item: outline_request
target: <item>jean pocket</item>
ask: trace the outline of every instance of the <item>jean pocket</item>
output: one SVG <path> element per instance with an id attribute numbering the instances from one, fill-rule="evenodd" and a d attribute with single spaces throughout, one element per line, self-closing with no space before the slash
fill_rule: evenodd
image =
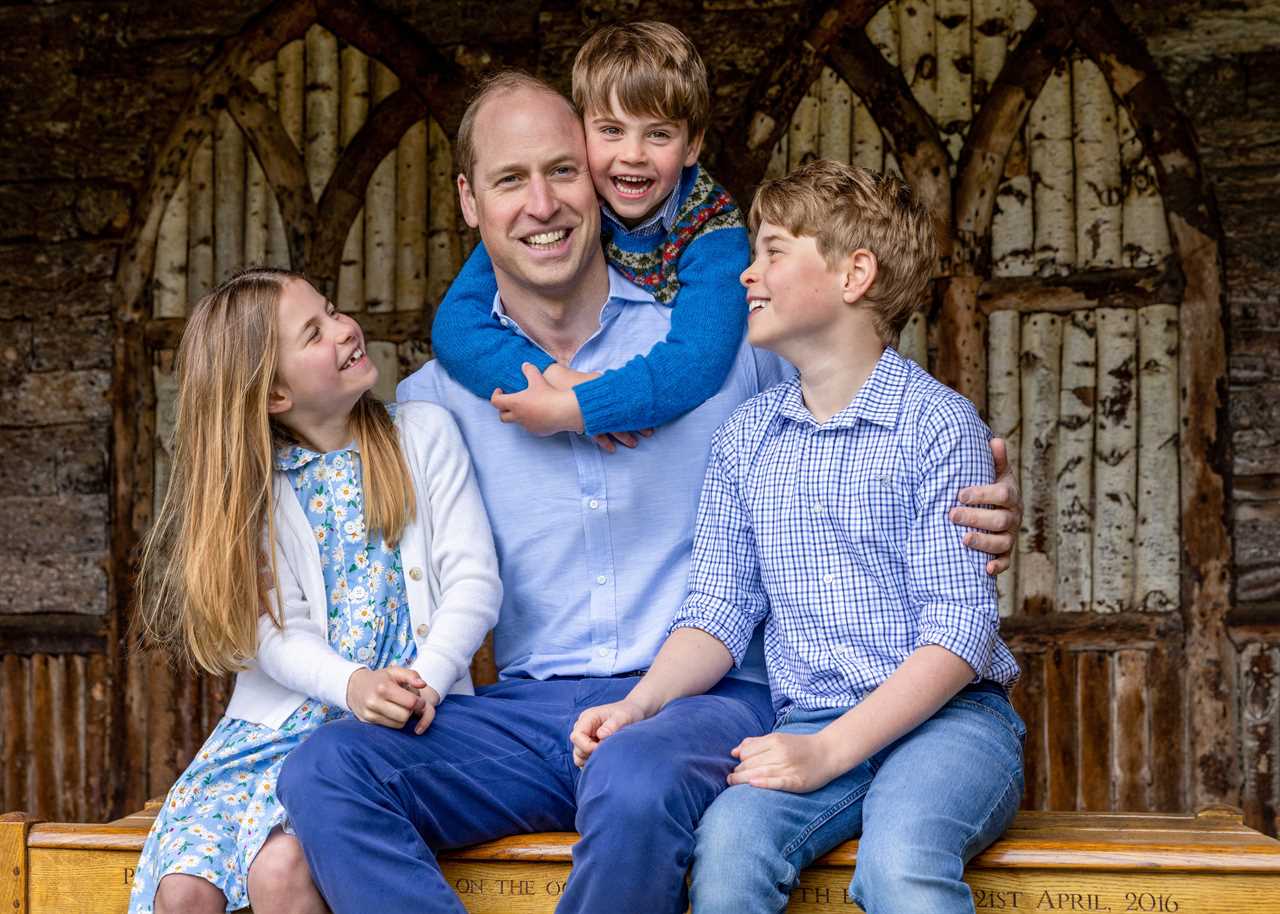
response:
<path id="1" fill-rule="evenodd" d="M 1017 740 L 1020 746 L 1024 744 L 1027 732 L 1025 724 L 1004 695 L 995 691 L 983 690 L 966 690 L 953 700 L 953 703 L 981 711 L 998 720 L 1006 727 Z"/>

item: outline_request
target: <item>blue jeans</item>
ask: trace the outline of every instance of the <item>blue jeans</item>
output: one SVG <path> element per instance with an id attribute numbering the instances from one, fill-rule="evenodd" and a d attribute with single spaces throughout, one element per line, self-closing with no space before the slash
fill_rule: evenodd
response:
<path id="1" fill-rule="evenodd" d="M 402 731 L 349 720 L 325 725 L 286 758 L 277 789 L 304 849 L 314 880 L 334 914 L 365 912 L 465 912 L 463 906 L 440 872 L 434 853 L 522 832 L 579 830 L 581 838 L 573 849 L 573 869 L 557 911 L 595 914 L 607 911 L 684 914 L 687 897 L 685 877 L 693 852 L 694 830 L 706 806 L 720 793 L 735 762 L 728 753 L 742 738 L 767 732 L 773 717 L 768 686 L 726 679 L 710 693 L 673 702 L 658 715 L 604 740 L 582 772 L 574 765 L 568 736 L 577 717 L 586 707 L 622 699 L 638 681 L 634 676 L 608 679 L 510 680 L 482 688 L 477 696 L 448 696 L 424 736 L 412 734 L 413 719 Z"/>
<path id="2" fill-rule="evenodd" d="M 804 795 L 737 785 L 722 793 L 705 814 L 698 829 L 690 892 L 694 914 L 750 914 L 782 911 L 802 869 L 845 840 L 861 836 L 850 894 L 869 914 L 948 914 L 975 911 L 972 895 L 962 879 L 965 863 L 1001 835 L 1015 817 L 1023 792 L 1023 741 L 1026 729 L 998 685 L 983 683 L 967 687 L 925 723 L 824 787 Z M 821 730 L 847 709 L 807 712 L 796 710 L 786 714 L 776 730 L 805 734 Z"/>

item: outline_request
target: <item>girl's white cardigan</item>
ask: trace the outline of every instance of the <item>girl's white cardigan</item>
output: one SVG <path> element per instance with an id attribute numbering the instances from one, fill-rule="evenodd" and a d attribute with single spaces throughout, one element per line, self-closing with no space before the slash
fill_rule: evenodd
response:
<path id="1" fill-rule="evenodd" d="M 412 668 L 439 693 L 474 693 L 468 669 L 472 656 L 497 620 L 502 594 L 493 539 L 466 447 L 454 420 L 445 409 L 426 402 L 400 403 L 394 420 L 416 495 L 416 514 L 403 531 L 399 546 L 417 655 Z M 259 619 L 257 656 L 239 675 L 225 715 L 277 728 L 309 697 L 345 710 L 348 677 L 364 665 L 343 659 L 327 641 L 327 599 L 317 540 L 284 472 L 274 473 L 275 551 L 280 589 L 269 594 L 274 608 L 283 608 L 284 628 L 277 628 L 265 613 Z"/>

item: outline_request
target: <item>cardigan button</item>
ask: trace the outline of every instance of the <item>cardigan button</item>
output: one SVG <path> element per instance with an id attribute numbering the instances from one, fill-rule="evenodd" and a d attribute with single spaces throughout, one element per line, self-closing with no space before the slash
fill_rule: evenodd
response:
<path id="1" fill-rule="evenodd" d="M 414 567 L 409 570 L 409 577 L 414 581 L 420 581 L 423 576 L 422 570 L 418 567 Z"/>
<path id="2" fill-rule="evenodd" d="M 424 623 L 417 626 L 416 631 L 416 635 L 421 638 L 425 638 L 429 631 L 429 624 Z"/>

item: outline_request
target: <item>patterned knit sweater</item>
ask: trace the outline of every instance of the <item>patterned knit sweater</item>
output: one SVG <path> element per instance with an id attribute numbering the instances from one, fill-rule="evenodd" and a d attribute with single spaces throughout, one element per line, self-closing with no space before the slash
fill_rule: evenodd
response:
<path id="1" fill-rule="evenodd" d="M 732 366 L 745 330 L 746 310 L 738 278 L 749 262 L 749 245 L 741 211 L 729 195 L 697 164 L 684 169 L 677 192 L 681 202 L 667 231 L 629 230 L 607 218 L 602 219 L 605 252 L 609 261 L 631 281 L 673 308 L 668 336 L 647 353 L 574 388 L 588 435 L 661 426 L 693 409 L 718 391 Z M 488 254 L 480 243 L 450 287 L 435 316 L 430 343 L 451 377 L 486 400 L 495 387 L 517 392 L 527 385 L 519 366 L 527 361 L 544 370 L 553 360 L 543 349 L 500 323 L 492 310 L 498 286 Z"/>

